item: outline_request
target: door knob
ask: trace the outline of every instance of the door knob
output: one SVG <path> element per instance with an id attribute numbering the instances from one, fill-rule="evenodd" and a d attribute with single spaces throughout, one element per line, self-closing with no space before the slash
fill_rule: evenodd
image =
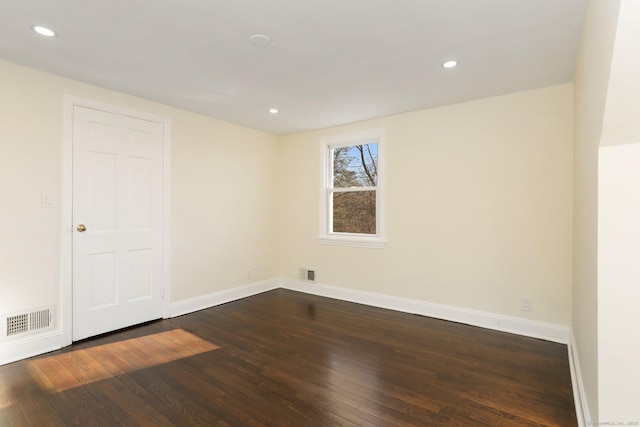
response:
<path id="1" fill-rule="evenodd" d="M 77 227 L 77 231 L 79 232 L 83 232 L 86 231 L 86 226 L 83 224 L 79 224 Z"/>

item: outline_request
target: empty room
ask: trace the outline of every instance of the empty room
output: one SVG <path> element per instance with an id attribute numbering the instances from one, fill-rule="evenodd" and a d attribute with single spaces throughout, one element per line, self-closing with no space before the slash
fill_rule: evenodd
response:
<path id="1" fill-rule="evenodd" d="M 640 2 L 633 0 L 364 0 L 330 1 L 293 0 L 25 1 L 0 0 L 0 315 L 0 426 L 551 426 L 640 425 L 639 392 L 640 306 L 640 83 Z"/>

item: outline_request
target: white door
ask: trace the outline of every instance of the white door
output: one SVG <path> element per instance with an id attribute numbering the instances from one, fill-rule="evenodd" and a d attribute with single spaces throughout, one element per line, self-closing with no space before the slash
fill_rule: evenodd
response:
<path id="1" fill-rule="evenodd" d="M 163 124 L 83 107 L 75 106 L 73 112 L 73 284 L 73 340 L 78 340 L 162 317 L 163 311 L 162 279 L 163 267 Z"/>

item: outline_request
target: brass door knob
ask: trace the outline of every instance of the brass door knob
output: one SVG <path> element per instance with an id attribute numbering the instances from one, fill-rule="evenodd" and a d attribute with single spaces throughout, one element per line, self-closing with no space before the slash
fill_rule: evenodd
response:
<path id="1" fill-rule="evenodd" d="M 86 226 L 83 224 L 79 224 L 77 227 L 77 231 L 82 232 L 86 231 Z"/>

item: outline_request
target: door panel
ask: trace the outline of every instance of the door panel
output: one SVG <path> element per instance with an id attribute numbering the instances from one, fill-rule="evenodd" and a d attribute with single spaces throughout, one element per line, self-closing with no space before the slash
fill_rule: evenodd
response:
<path id="1" fill-rule="evenodd" d="M 77 340 L 162 317 L 163 300 L 161 294 L 162 289 L 163 193 L 163 124 L 77 106 L 74 108 L 73 155 L 73 339 Z M 82 223 L 87 231 L 81 232 L 76 229 Z"/>
<path id="2" fill-rule="evenodd" d="M 127 160 L 127 180 L 130 184 L 127 188 L 127 222 L 129 230 L 147 230 L 151 228 L 150 215 L 150 205 L 152 193 L 152 184 L 151 180 L 152 176 L 152 159 L 129 157 Z"/>
<path id="3" fill-rule="evenodd" d="M 88 186 L 87 190 L 89 199 L 88 202 L 88 216 L 92 219 L 92 231 L 115 231 L 116 227 L 116 221 L 115 202 L 117 182 L 117 155 L 113 153 L 105 153 L 89 151 L 88 156 Z"/>
<path id="4" fill-rule="evenodd" d="M 152 275 L 150 274 L 152 270 L 152 255 L 150 250 L 145 249 L 127 251 L 127 281 L 128 285 L 127 302 L 132 302 L 153 297 L 152 286 Z"/>
<path id="5" fill-rule="evenodd" d="M 90 293 L 90 298 L 87 310 L 97 310 L 117 305 L 117 283 L 115 274 L 117 266 L 116 259 L 118 255 L 114 252 L 108 253 L 100 253 L 88 254 L 87 258 L 89 263 L 89 276 L 86 284 Z"/>

